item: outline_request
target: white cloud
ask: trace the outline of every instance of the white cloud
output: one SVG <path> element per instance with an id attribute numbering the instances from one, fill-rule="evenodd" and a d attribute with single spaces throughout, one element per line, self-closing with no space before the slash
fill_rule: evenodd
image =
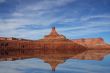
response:
<path id="1" fill-rule="evenodd" d="M 23 10 L 34 10 L 39 11 L 37 10 L 42 10 L 55 9 L 55 7 L 63 6 L 74 1 L 77 1 L 75 0 L 42 0 L 40 1 L 36 4 L 37 3 L 29 5 L 24 8 Z"/>
<path id="2" fill-rule="evenodd" d="M 34 21 L 20 19 L 18 23 L 17 21 L 19 20 L 14 19 L 10 20 L 12 19 L 8 20 L 6 24 L 5 23 L 1 25 L 0 26 L 0 31 L 1 31 L 0 35 L 5 36 L 12 36 L 20 38 L 24 38 L 35 39 L 41 38 L 45 35 L 47 35 L 50 31 L 52 29 L 41 29 L 37 30 L 39 29 L 34 30 L 20 29 L 16 30 L 16 29 L 26 25 L 30 25 L 29 24 L 25 24 L 26 23 L 28 22 L 29 23 L 31 22 L 32 24 L 33 22 Z M 99 21 L 99 23 L 91 22 L 93 23 L 89 23 L 78 26 L 69 27 L 67 28 L 68 27 L 57 28 L 59 33 L 61 33 L 65 35 L 66 36 L 74 37 L 75 36 L 79 36 L 86 35 L 95 34 L 103 32 L 110 32 L 110 30 L 108 29 L 103 29 L 103 31 L 101 27 L 105 27 L 106 28 L 110 27 L 110 24 L 108 23 L 101 23 L 101 25 Z M 36 22 L 34 24 L 38 25 L 44 24 L 43 26 L 45 26 L 45 24 L 47 24 L 46 26 L 51 23 L 58 21 L 60 19 L 55 19 L 54 21 L 52 18 L 52 21 L 45 23 L 47 22 L 39 22 L 40 23 L 38 24 L 37 24 L 38 22 Z M 23 24 L 20 23 L 25 23 Z M 74 34 L 76 35 L 71 35 Z"/>
<path id="3" fill-rule="evenodd" d="M 4 19 L 0 19 L 0 32 L 1 36 L 4 35 L 8 34 L 7 35 L 7 36 L 12 35 L 10 36 L 17 35 L 18 35 L 19 32 L 17 32 L 22 30 L 15 30 L 23 26 L 29 25 L 33 25 L 33 24 L 37 26 L 37 25 L 48 26 L 59 21 L 62 17 L 62 16 L 55 17 L 53 12 L 55 11 L 49 10 L 50 9 L 56 9 L 57 6 L 63 6 L 73 1 L 76 1 L 74 0 L 55 0 L 57 1 L 53 0 L 41 0 L 43 1 L 39 1 L 37 4 L 36 2 L 31 4 L 30 2 L 30 4 L 26 4 L 22 5 L 22 1 L 21 0 L 20 4 L 12 14 L 11 12 L 10 18 Z M 23 30 L 21 31 L 24 32 L 29 31 L 27 30 Z M 21 36 L 23 36 L 22 34 Z"/>
<path id="4" fill-rule="evenodd" d="M 94 18 L 104 18 L 102 19 L 106 18 L 110 19 L 110 15 L 104 14 L 102 15 L 95 15 L 82 17 L 79 19 L 82 21 L 87 21 Z"/>
<path id="5" fill-rule="evenodd" d="M 6 2 L 6 0 L 0 0 L 0 3 L 2 3 Z"/>

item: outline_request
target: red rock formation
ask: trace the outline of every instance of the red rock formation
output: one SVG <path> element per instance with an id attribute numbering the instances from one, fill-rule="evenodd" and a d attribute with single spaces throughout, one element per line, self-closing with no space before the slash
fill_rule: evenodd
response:
<path id="1" fill-rule="evenodd" d="M 53 54 L 55 54 L 54 56 L 57 56 L 55 55 L 60 53 L 61 54 L 65 53 L 68 54 L 73 53 L 75 55 L 82 52 L 86 50 L 86 48 L 80 45 L 75 43 L 68 39 L 64 36 L 57 33 L 55 29 L 55 27 L 53 27 L 51 33 L 43 38 L 44 39 L 34 41 L 26 40 L 10 39 L 12 40 L 0 40 L 0 59 L 5 58 L 11 59 L 10 58 L 10 57 L 13 58 L 20 57 L 24 57 L 22 56 L 26 57 L 26 58 L 31 56 L 32 57 L 38 57 L 39 59 L 39 55 L 38 55 L 39 53 L 41 57 L 41 55 L 45 56 L 43 55 L 48 55 L 52 56 Z M 52 62 L 54 61 L 48 61 L 50 60 L 46 61 L 47 62 L 52 66 L 52 70 L 54 71 L 58 63 L 59 65 L 60 61 L 55 62 L 57 61 Z M 54 58 L 56 59 L 53 60 L 59 59 L 61 58 L 57 58 L 60 56 Z M 41 58 L 45 58 L 45 59 L 49 57 L 50 56 L 46 56 L 46 58 L 44 57 Z M 70 57 L 69 55 L 68 59 Z M 52 58 L 54 57 L 50 57 Z"/>
<path id="2" fill-rule="evenodd" d="M 55 40 L 58 39 L 56 40 L 60 39 L 58 40 L 66 39 L 66 37 L 57 33 L 57 30 L 56 32 L 55 27 L 53 27 L 49 35 L 47 35 L 42 39 L 45 40 Z"/>
<path id="3" fill-rule="evenodd" d="M 95 49 L 103 49 L 101 48 L 105 49 L 103 48 L 108 49 L 110 49 L 110 45 L 104 42 L 103 38 L 85 38 L 81 39 L 76 39 L 72 40 L 73 42 L 81 45 L 88 48 Z"/>
<path id="4" fill-rule="evenodd" d="M 107 44 L 105 44 L 103 39 L 101 38 L 82 39 L 74 40 L 70 40 L 68 39 L 64 36 L 60 34 L 59 35 L 55 29 L 55 27 L 53 27 L 52 30 L 49 35 L 47 35 L 42 39 L 33 41 L 31 40 L 19 39 L 21 40 L 14 38 L 8 38 L 10 39 L 4 38 L 2 37 L 0 40 L 0 60 L 12 60 L 26 58 L 32 58 L 34 57 L 39 58 L 44 60 L 44 62 L 49 63 L 52 68 L 53 71 L 55 71 L 56 66 L 61 63 L 62 63 L 67 59 L 73 58 L 82 59 L 93 59 L 98 60 L 102 58 L 103 58 L 103 56 L 109 53 L 110 53 L 110 51 L 107 50 L 110 50 L 110 46 Z"/>

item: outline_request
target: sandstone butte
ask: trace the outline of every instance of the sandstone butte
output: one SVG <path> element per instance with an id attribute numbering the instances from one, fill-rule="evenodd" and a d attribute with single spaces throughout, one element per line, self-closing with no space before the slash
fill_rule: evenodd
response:
<path id="1" fill-rule="evenodd" d="M 55 29 L 55 27 L 53 27 L 49 35 L 44 36 L 44 38 L 37 40 L 32 40 L 16 38 L 12 37 L 13 38 L 0 37 L 0 58 L 1 62 L 3 60 L 14 60 L 18 59 L 33 58 L 39 58 L 44 60 L 44 62 L 48 63 L 52 67 L 52 71 L 56 71 L 55 70 L 58 64 L 64 63 L 67 59 L 73 58 L 85 60 L 101 60 L 105 57 L 104 56 L 110 53 L 110 45 L 104 42 L 105 41 L 101 38 L 89 38 L 75 39 L 71 40 L 66 38 L 65 36 L 58 33 L 57 32 Z"/>
<path id="2" fill-rule="evenodd" d="M 76 39 L 72 40 L 74 42 L 83 46 L 87 47 L 88 49 L 92 48 L 90 49 L 107 49 L 108 48 L 109 49 L 110 48 L 110 44 L 105 43 L 103 38 L 84 38 L 80 39 Z"/>

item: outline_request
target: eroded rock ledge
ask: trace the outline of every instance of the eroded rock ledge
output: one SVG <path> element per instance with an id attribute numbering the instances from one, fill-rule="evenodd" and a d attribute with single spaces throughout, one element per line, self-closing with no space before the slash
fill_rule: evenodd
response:
<path id="1" fill-rule="evenodd" d="M 107 49 L 110 48 L 110 44 L 105 43 L 104 39 L 102 38 L 83 38 L 81 39 L 74 39 L 72 40 L 73 42 L 81 45 L 88 48 L 95 49 L 99 49 L 103 48 Z"/>

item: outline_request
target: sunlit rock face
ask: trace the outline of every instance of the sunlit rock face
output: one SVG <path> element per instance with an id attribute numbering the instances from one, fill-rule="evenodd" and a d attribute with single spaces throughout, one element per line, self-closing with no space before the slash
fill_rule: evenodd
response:
<path id="1" fill-rule="evenodd" d="M 110 48 L 110 45 L 104 42 L 103 38 L 85 38 L 81 39 L 76 39 L 72 40 L 73 42 L 84 46 L 88 48 L 95 49 L 105 49 L 103 48 L 107 49 Z"/>
<path id="2" fill-rule="evenodd" d="M 91 44 L 91 45 L 98 44 L 104 44 L 104 40 L 101 38 L 83 38 L 81 39 L 74 39 L 73 41 L 80 44 L 84 45 Z"/>
<path id="3" fill-rule="evenodd" d="M 52 40 L 57 41 L 61 40 L 59 41 L 65 41 L 66 40 L 67 41 L 68 40 L 64 35 L 60 34 L 58 34 L 55 28 L 56 27 L 52 27 L 52 29 L 49 35 L 44 36 L 44 38 L 39 40 L 48 41 L 54 41 Z"/>

